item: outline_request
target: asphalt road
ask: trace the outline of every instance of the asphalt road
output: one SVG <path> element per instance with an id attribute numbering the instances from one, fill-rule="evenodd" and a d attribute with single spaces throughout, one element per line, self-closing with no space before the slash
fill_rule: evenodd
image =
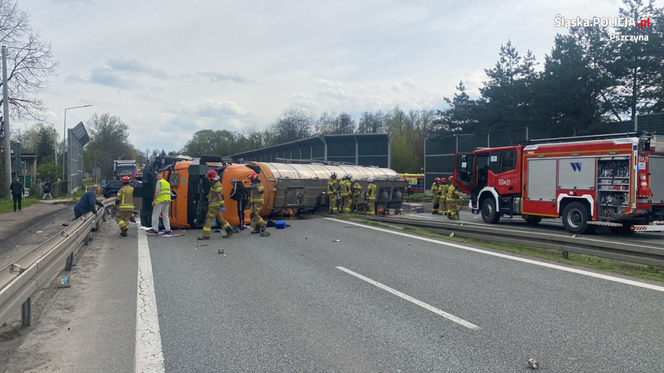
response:
<path id="1" fill-rule="evenodd" d="M 199 248 L 195 230 L 180 238 L 149 237 L 162 348 L 166 371 L 180 372 L 245 371 L 394 371 L 507 372 L 526 371 L 528 358 L 538 359 L 541 371 L 560 372 L 600 371 L 663 371 L 664 324 L 661 320 L 664 292 L 507 259 L 324 219 L 291 222 L 293 227 L 273 232 L 267 239 L 246 232 L 224 240 L 219 233 Z M 472 330 L 337 268 L 343 267 L 480 327 Z M 225 257 L 216 253 L 221 246 L 225 249 Z"/>

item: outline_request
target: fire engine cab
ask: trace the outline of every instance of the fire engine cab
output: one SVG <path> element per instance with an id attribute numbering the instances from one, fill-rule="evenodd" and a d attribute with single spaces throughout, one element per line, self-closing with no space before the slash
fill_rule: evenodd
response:
<path id="1" fill-rule="evenodd" d="M 640 136 L 635 133 L 618 134 L 537 140 L 518 145 L 494 148 L 482 148 L 470 153 L 456 153 L 453 184 L 463 193 L 470 195 L 470 206 L 474 213 L 479 212 L 486 223 L 497 224 L 502 215 L 521 215 L 528 223 L 537 224 L 544 218 L 562 218 L 563 225 L 570 233 L 583 233 L 589 225 L 601 225 L 626 229 L 630 231 L 664 231 L 664 226 L 649 223 L 664 220 L 664 198 L 660 190 L 664 185 L 657 185 L 655 195 L 651 189 L 652 175 L 664 175 L 664 169 L 652 170 L 653 165 L 664 166 L 661 161 L 664 150 L 651 147 L 652 136 Z M 650 163 L 651 158 L 658 161 Z"/>

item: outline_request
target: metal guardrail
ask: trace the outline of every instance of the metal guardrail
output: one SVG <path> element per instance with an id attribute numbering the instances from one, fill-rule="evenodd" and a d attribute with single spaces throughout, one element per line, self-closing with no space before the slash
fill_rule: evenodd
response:
<path id="1" fill-rule="evenodd" d="M 470 238 L 485 241 L 500 242 L 562 251 L 565 258 L 569 252 L 634 263 L 664 267 L 664 248 L 622 241 L 612 241 L 584 236 L 558 234 L 528 230 L 508 229 L 504 227 L 497 226 L 481 225 L 459 221 L 453 222 L 432 222 L 401 218 L 386 218 L 374 217 L 369 220 L 395 224 L 408 225 L 429 229 L 435 232 L 448 233 L 454 232 L 455 237 Z"/>
<path id="2" fill-rule="evenodd" d="M 63 266 L 70 271 L 74 252 L 83 243 L 88 244 L 89 235 L 92 228 L 99 228 L 99 222 L 104 219 L 106 208 L 113 205 L 115 198 L 104 200 L 104 208 L 100 210 L 96 217 L 93 213 L 88 213 L 73 222 L 58 234 L 52 237 L 10 265 L 0 270 L 0 325 L 5 323 L 21 306 L 22 312 L 22 323 L 25 327 L 30 325 L 30 309 L 31 305 L 30 296 L 52 280 L 55 274 L 62 270 Z"/>

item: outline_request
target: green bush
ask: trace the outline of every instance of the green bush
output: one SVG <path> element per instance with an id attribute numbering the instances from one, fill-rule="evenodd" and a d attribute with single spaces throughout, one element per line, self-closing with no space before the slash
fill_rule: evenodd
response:
<path id="1" fill-rule="evenodd" d="M 53 182 L 57 181 L 60 176 L 61 178 L 62 172 L 62 166 L 58 165 L 57 166 L 53 163 L 44 163 L 46 164 L 39 165 L 37 169 L 37 178 L 42 180 L 43 182 L 48 181 Z"/>

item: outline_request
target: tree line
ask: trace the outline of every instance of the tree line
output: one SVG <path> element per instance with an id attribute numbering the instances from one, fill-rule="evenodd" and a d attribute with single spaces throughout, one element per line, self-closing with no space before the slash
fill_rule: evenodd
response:
<path id="1" fill-rule="evenodd" d="M 450 99 L 445 99 L 450 108 L 437 112 L 445 128 L 477 133 L 516 128 L 533 127 L 550 134 L 563 135 L 588 134 L 607 129 L 608 123 L 632 120 L 638 115 L 664 112 L 664 8 L 654 7 L 654 0 L 623 0 L 624 6 L 619 9 L 619 17 L 634 20 L 635 26 L 604 27 L 600 26 L 572 27 L 567 34 L 556 34 L 553 49 L 545 57 L 541 68 L 531 51 L 522 56 L 510 41 L 501 46 L 498 61 L 493 68 L 485 70 L 488 79 L 479 90 L 481 95 L 474 100 L 469 96 L 462 80 L 456 88 L 458 92 Z M 649 26 L 641 27 L 640 21 L 649 19 Z M 439 132 L 438 136 L 444 136 L 450 132 Z"/>

